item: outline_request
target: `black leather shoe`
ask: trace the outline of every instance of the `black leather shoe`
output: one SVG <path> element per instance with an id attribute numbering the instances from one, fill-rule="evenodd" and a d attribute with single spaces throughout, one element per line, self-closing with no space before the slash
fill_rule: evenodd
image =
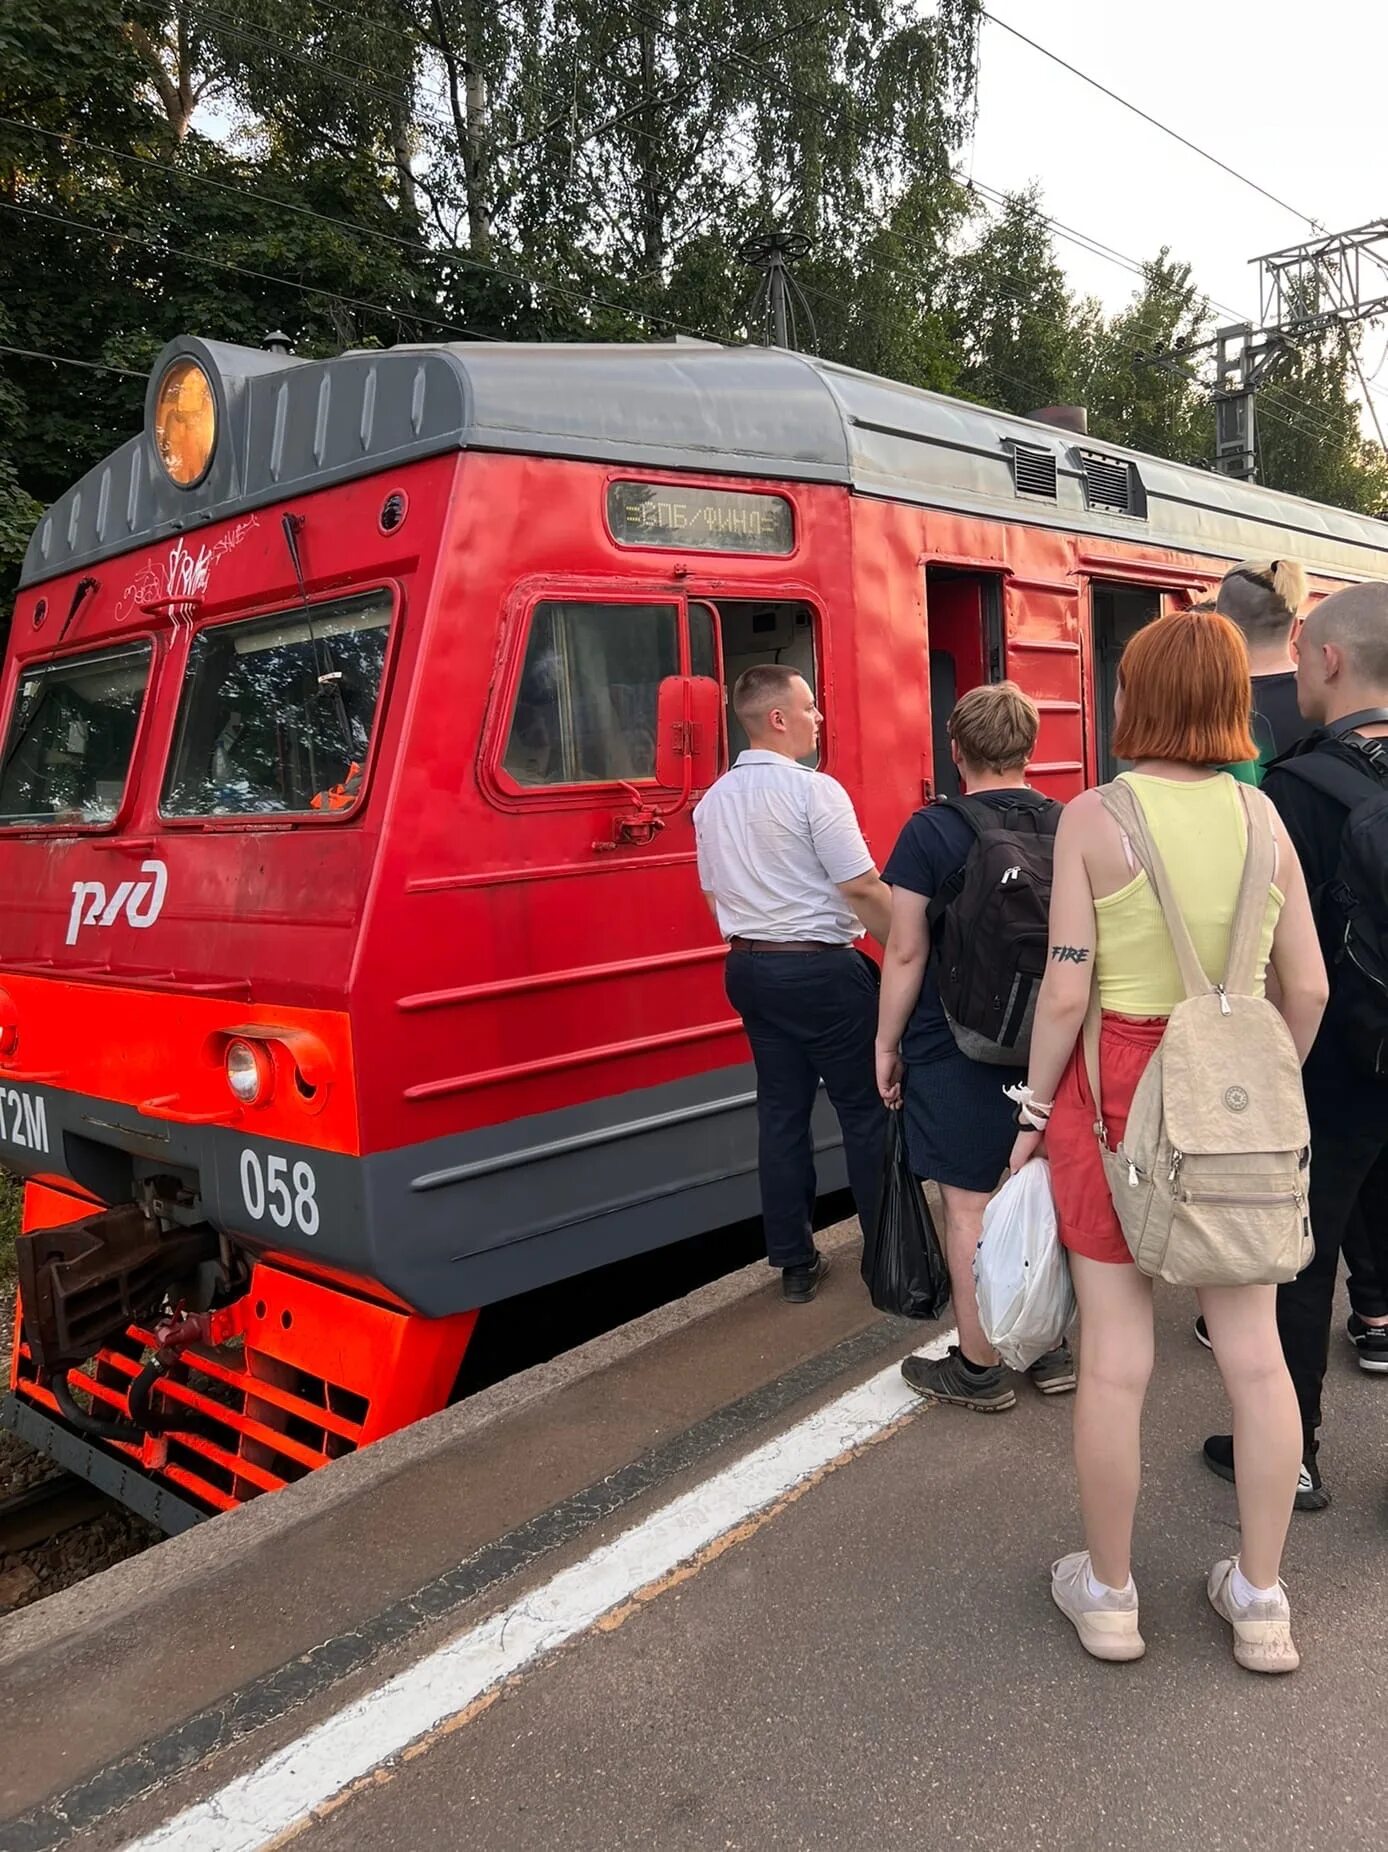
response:
<path id="1" fill-rule="evenodd" d="M 782 1269 L 782 1289 L 784 1300 L 793 1303 L 807 1303 L 815 1297 L 820 1284 L 829 1270 L 829 1261 L 822 1253 L 816 1252 L 813 1262 L 800 1266 Z"/>

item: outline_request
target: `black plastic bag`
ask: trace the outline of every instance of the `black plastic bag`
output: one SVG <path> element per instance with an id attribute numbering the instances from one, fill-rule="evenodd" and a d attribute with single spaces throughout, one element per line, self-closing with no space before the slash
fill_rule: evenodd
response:
<path id="1" fill-rule="evenodd" d="M 939 1319 L 950 1301 L 950 1284 L 947 1266 L 921 1185 L 911 1172 L 907 1155 L 902 1111 L 889 1111 L 881 1187 L 874 1226 L 865 1235 L 861 1272 L 874 1306 L 883 1312 L 924 1320 Z"/>

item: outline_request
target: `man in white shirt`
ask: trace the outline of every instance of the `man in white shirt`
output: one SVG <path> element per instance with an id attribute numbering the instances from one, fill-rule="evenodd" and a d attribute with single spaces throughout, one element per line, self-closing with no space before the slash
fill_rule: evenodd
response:
<path id="1" fill-rule="evenodd" d="M 840 1122 L 850 1185 L 862 1222 L 874 1214 L 883 1150 L 884 1115 L 875 1084 L 876 968 L 856 947 L 865 929 L 885 945 L 892 902 L 863 839 L 851 801 L 838 782 L 797 762 L 816 751 L 822 717 L 804 677 L 788 667 L 770 664 L 747 669 L 733 689 L 733 705 L 750 744 L 694 811 L 701 887 L 730 948 L 726 971 L 727 994 L 744 1021 L 757 1072 L 760 1186 L 768 1260 L 782 1270 L 784 1296 L 793 1303 L 812 1300 L 828 1265 L 814 1245 L 812 1216 L 817 1192 L 810 1118 L 821 1078 Z"/>

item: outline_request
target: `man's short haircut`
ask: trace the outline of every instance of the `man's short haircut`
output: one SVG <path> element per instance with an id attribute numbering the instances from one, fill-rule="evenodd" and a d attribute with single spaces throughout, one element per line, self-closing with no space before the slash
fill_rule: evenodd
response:
<path id="1" fill-rule="evenodd" d="M 788 665 L 770 663 L 756 665 L 746 670 L 738 677 L 733 690 L 732 703 L 735 714 L 744 727 L 763 719 L 768 712 L 786 702 L 794 682 L 803 678 L 798 670 Z"/>
<path id="2" fill-rule="evenodd" d="M 1353 678 L 1375 688 L 1388 690 L 1388 583 L 1368 582 L 1343 589 L 1322 601 L 1309 614 L 1303 634 L 1303 647 L 1333 644 L 1341 648 Z"/>
<path id="3" fill-rule="evenodd" d="M 1039 710 L 1026 694 L 1012 681 L 976 687 L 959 699 L 948 720 L 948 732 L 962 759 L 970 766 L 999 774 L 1023 768 L 1033 754 L 1039 730 Z"/>
<path id="4" fill-rule="evenodd" d="M 1216 597 L 1215 609 L 1238 627 L 1248 642 L 1255 644 L 1275 643 L 1287 639 L 1306 593 L 1306 575 L 1298 562 L 1286 560 L 1242 563 L 1225 575 Z"/>
<path id="5" fill-rule="evenodd" d="M 1221 766 L 1256 759 L 1258 750 L 1250 734 L 1252 695 L 1246 644 L 1235 624 L 1218 614 L 1188 610 L 1166 614 L 1138 631 L 1126 645 L 1118 670 L 1123 708 L 1111 742 L 1114 755 L 1123 760 L 1161 759 L 1194 766 Z"/>

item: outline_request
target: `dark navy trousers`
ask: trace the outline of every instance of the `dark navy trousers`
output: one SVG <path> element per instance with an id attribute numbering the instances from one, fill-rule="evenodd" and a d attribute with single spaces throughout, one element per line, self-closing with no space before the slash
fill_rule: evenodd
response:
<path id="1" fill-rule="evenodd" d="M 810 1263 L 814 1255 L 813 1214 L 817 1191 L 811 1123 L 818 1086 L 822 1079 L 842 1130 L 849 1184 L 865 1228 L 874 1216 L 884 1149 L 885 1113 L 875 1083 L 874 1049 L 877 1011 L 876 967 L 856 949 L 830 949 L 822 953 L 729 951 L 725 979 L 728 998 L 744 1022 L 756 1065 L 760 1188 L 768 1261 L 777 1269 Z"/>

